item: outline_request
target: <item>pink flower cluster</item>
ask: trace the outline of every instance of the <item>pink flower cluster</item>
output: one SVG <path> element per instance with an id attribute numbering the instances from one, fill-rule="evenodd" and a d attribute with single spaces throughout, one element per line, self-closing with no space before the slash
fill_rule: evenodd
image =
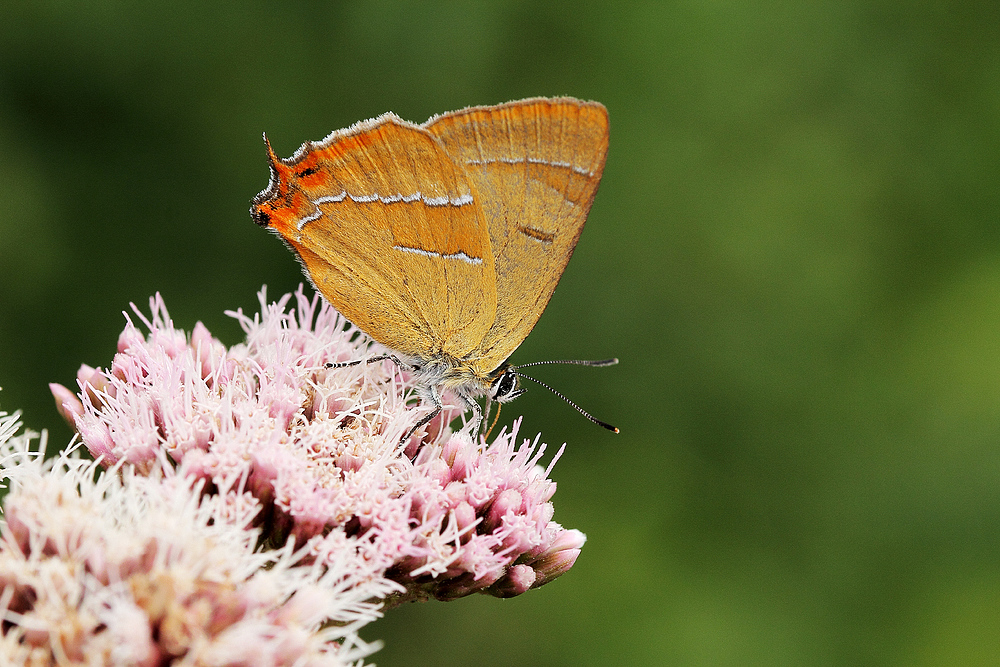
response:
<path id="1" fill-rule="evenodd" d="M 44 441 L 32 447 L 33 433 L 13 437 L 18 418 L 0 413 L 0 478 L 7 487 L 0 538 L 0 664 L 5 665 L 230 665 L 348 667 L 378 648 L 359 639 L 357 630 L 380 615 L 378 601 L 396 587 L 389 581 L 359 581 L 337 562 L 320 564 L 302 549 L 258 550 L 258 532 L 248 526 L 260 507 L 253 501 L 234 507 L 225 496 L 202 494 L 201 483 L 171 475 L 144 477 L 127 467 L 100 472 L 95 462 L 78 457 L 79 448 L 72 448 L 49 460 L 43 459 Z"/>
<path id="2" fill-rule="evenodd" d="M 546 448 L 536 439 L 518 444 L 517 425 L 487 444 L 449 426 L 462 413 L 452 404 L 402 445 L 400 439 L 428 408 L 416 404 L 407 374 L 389 361 L 332 369 L 327 363 L 362 359 L 375 353 L 372 343 L 328 305 L 299 291 L 270 304 L 262 291 L 260 315 L 233 314 L 246 332 L 246 342 L 227 349 L 199 322 L 189 336 L 173 327 L 161 297 L 152 298 L 150 319 L 136 311 L 149 333 L 143 335 L 129 317 L 111 366 L 105 370 L 82 366 L 78 375 L 79 395 L 53 384 L 55 400 L 88 449 L 106 465 L 125 464 L 145 474 L 167 466 L 238 507 L 248 494 L 262 508 L 256 521 L 265 545 L 283 545 L 291 538 L 319 562 L 345 562 L 354 580 L 390 580 L 397 588 L 389 603 L 432 597 L 448 600 L 478 591 L 506 598 L 549 582 L 573 566 L 586 537 L 552 521 L 555 486 L 539 463 Z"/>

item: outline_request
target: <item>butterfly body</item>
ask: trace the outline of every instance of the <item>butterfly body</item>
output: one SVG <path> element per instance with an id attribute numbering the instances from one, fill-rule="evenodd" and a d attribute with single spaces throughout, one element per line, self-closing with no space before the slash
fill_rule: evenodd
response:
<path id="1" fill-rule="evenodd" d="M 413 372 L 422 397 L 440 408 L 442 389 L 452 390 L 475 412 L 475 430 L 482 414 L 474 399 L 484 395 L 501 402 L 519 395 L 517 376 L 506 360 L 530 331 L 544 309 L 574 249 L 603 171 L 608 139 L 607 112 L 601 104 L 567 98 L 533 98 L 490 107 L 476 107 L 437 116 L 418 126 L 389 113 L 332 133 L 321 142 L 307 142 L 289 159 L 279 159 L 267 144 L 271 173 L 270 185 L 252 201 L 253 220 L 278 234 L 298 257 L 317 290 L 358 328 L 392 351 L 392 358 Z"/>

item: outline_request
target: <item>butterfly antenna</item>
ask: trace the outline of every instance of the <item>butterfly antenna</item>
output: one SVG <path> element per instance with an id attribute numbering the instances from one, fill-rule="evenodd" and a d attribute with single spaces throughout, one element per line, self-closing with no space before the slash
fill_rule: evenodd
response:
<path id="1" fill-rule="evenodd" d="M 550 364 L 564 364 L 579 365 L 593 367 L 604 367 L 616 365 L 620 361 L 616 358 L 601 360 L 560 360 L 540 361 L 523 364 L 513 367 L 519 369 L 534 366 Z"/>
<path id="2" fill-rule="evenodd" d="M 585 417 L 594 423 L 606 429 L 615 433 L 619 433 L 619 429 L 594 417 L 576 404 L 560 392 L 543 382 L 534 378 L 515 371 L 515 373 L 518 377 L 531 380 L 547 389 L 570 405 Z M 536 362 L 524 366 L 537 365 L 543 363 L 571 363 L 583 365 L 612 365 L 617 362 L 617 358 L 600 362 L 582 362 L 578 361 L 558 362 Z"/>

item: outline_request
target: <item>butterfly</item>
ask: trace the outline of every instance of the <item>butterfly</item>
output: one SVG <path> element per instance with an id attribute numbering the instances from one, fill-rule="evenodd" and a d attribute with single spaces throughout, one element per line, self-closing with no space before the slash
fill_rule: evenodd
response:
<path id="1" fill-rule="evenodd" d="M 279 159 L 264 136 L 270 167 L 270 184 L 251 201 L 252 219 L 278 235 L 298 257 L 315 288 L 349 321 L 392 352 L 367 360 L 390 359 L 413 374 L 420 397 L 434 408 L 410 429 L 403 441 L 442 410 L 442 390 L 450 390 L 473 414 L 471 431 L 477 434 L 484 414 L 476 399 L 484 395 L 501 405 L 524 393 L 519 378 L 529 378 L 549 388 L 591 420 L 617 433 L 616 428 L 596 419 L 544 383 L 524 375 L 506 360 L 533 328 L 549 300 L 576 245 L 601 179 L 608 148 L 608 114 L 602 104 L 567 98 L 529 98 L 493 106 L 478 106 L 438 115 L 417 126 L 390 113 L 333 132 L 320 142 L 306 142 L 288 159 Z M 604 366 L 618 362 L 613 360 L 541 362 Z"/>

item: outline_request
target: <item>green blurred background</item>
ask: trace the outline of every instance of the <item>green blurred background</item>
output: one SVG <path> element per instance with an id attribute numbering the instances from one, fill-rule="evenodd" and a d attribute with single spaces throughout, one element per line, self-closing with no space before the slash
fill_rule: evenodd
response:
<path id="1" fill-rule="evenodd" d="M 575 568 L 552 585 L 508 601 L 481 597 L 401 607 L 363 633 L 387 643 L 372 659 L 381 665 L 963 665 L 1000 663 L 1000 16 L 996 2 L 480 2 L 8 2 L 0 6 L 0 404 L 62 444 L 70 438 L 46 391 L 49 380 L 72 385 L 78 364 L 108 365 L 129 304 L 161 291 L 177 325 L 189 330 L 200 319 L 228 345 L 241 339 L 224 309 L 253 308 L 262 283 L 276 296 L 303 280 L 283 244 L 250 222 L 247 201 L 268 183 L 261 131 L 287 156 L 302 142 L 388 110 L 419 123 L 436 112 L 536 95 L 569 95 L 602 101 L 609 108 L 613 135 L 604 179 L 581 241 L 550 306 L 514 360 L 621 357 L 616 369 L 544 368 L 535 373 L 623 431 L 607 434 L 537 387 L 504 412 L 525 415 L 523 432 L 569 448 L 555 469 L 557 521 L 588 533 L 589 541 Z"/>

